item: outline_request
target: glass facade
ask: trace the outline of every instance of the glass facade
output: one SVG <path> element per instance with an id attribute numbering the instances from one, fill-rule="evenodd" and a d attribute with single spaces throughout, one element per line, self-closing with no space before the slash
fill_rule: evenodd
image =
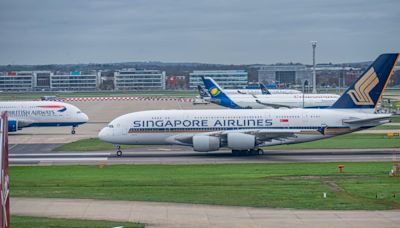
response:
<path id="1" fill-rule="evenodd" d="M 140 70 L 130 69 L 128 70 L 123 70 L 115 72 L 114 77 L 114 84 L 116 90 L 165 90 L 165 73 L 158 70 Z"/>
<path id="2" fill-rule="evenodd" d="M 268 84 L 278 83 L 293 84 L 297 84 L 301 85 L 304 80 L 312 81 L 312 71 L 303 65 L 271 65 L 269 66 L 262 66 L 258 71 L 258 81 Z"/>
<path id="3" fill-rule="evenodd" d="M 53 75 L 52 74 L 50 84 L 51 82 L 51 90 L 56 91 L 90 91 L 97 90 L 98 86 L 98 77 L 96 74 L 90 75 L 74 75 L 70 74 L 68 75 Z"/>
<path id="4" fill-rule="evenodd" d="M 197 85 L 203 85 L 202 81 L 201 76 L 213 78 L 220 86 L 227 89 L 244 88 L 248 85 L 248 73 L 244 70 L 211 70 L 209 71 L 194 71 L 188 76 L 190 76 L 189 81 L 189 87 L 193 89 L 197 87 Z"/>
<path id="5" fill-rule="evenodd" d="M 3 91 L 31 91 L 33 87 L 33 75 L 31 74 L 29 75 L 0 75 L 0 90 Z"/>

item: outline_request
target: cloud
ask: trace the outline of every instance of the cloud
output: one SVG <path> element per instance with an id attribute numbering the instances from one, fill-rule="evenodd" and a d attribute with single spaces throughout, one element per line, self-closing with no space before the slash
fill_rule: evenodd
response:
<path id="1" fill-rule="evenodd" d="M 110 1 L 47 0 L 43 1 L 25 0 L 20 1 L 4 0 L 0 2 L 0 29 L 2 38 L 0 40 L 0 64 L 27 64 L 134 61 L 132 60 L 189 61 L 216 63 L 240 63 L 311 62 L 311 53 L 310 40 L 318 40 L 318 62 L 339 62 L 369 60 L 374 59 L 379 53 L 400 50 L 397 38 L 400 34 L 398 27 L 400 2 L 395 0 L 384 0 L 368 4 L 360 0 L 318 1 L 309 0 L 303 1 L 287 0 L 274 2 L 258 0 L 243 1 L 235 0 L 226 1 L 222 0 L 142 0 Z"/>

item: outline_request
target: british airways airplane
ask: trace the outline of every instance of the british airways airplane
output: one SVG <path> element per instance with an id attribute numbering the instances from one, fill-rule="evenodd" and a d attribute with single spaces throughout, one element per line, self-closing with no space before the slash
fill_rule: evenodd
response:
<path id="1" fill-rule="evenodd" d="M 326 108 L 332 105 L 341 96 L 334 94 L 286 94 L 250 95 L 248 94 L 232 95 L 227 94 L 212 78 L 208 77 L 204 77 L 203 80 L 205 87 L 207 88 L 210 95 L 209 102 L 217 104 L 228 108 L 239 109 L 246 109 L 281 108 Z"/>
<path id="2" fill-rule="evenodd" d="M 27 127 L 45 127 L 68 126 L 72 127 L 71 133 L 75 135 L 75 128 L 80 125 L 86 123 L 88 120 L 88 116 L 79 109 L 73 105 L 61 102 L 45 101 L 9 101 L 5 102 L 0 102 L 0 112 L 8 111 L 8 132 L 15 132 Z"/>
<path id="3" fill-rule="evenodd" d="M 346 91 L 333 105 L 325 109 L 304 109 L 300 108 L 288 109 L 255 109 L 192 110 L 165 110 L 136 112 L 121 116 L 110 122 L 108 126 L 102 129 L 99 134 L 99 138 L 103 141 L 118 145 L 117 155 L 121 156 L 120 144 L 181 145 L 193 147 L 194 151 L 203 152 L 216 151 L 223 147 L 231 149 L 234 154 L 243 153 L 263 153 L 261 146 L 296 143 L 311 141 L 327 138 L 362 130 L 386 123 L 390 121 L 390 114 L 376 114 L 375 109 L 381 99 L 398 60 L 399 54 L 381 54 L 373 63 Z"/>

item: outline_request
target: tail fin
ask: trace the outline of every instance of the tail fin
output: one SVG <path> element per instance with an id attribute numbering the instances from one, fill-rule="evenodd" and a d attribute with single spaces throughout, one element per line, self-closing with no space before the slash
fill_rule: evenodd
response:
<path id="1" fill-rule="evenodd" d="M 268 95 L 272 94 L 270 92 L 264 84 L 260 82 L 260 84 L 259 82 L 262 94 Z"/>
<path id="2" fill-rule="evenodd" d="M 235 109 L 242 108 L 233 101 L 232 100 L 228 95 L 226 95 L 222 88 L 210 77 L 202 77 L 203 82 L 211 97 L 211 102 L 216 103 L 225 107 L 231 108 Z"/>
<path id="3" fill-rule="evenodd" d="M 397 62 L 400 53 L 392 53 L 390 54 L 384 54 L 380 55 L 362 75 L 349 87 L 346 91 L 330 108 L 339 109 L 375 109 L 379 103 L 388 83 L 389 82 Z"/>
<path id="4" fill-rule="evenodd" d="M 200 98 L 210 97 L 210 96 L 206 90 L 200 85 L 197 86 Z"/>

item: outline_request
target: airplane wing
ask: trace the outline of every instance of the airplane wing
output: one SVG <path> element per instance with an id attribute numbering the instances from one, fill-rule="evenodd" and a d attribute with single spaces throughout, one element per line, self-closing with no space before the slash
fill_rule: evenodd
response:
<path id="1" fill-rule="evenodd" d="M 279 104 L 274 104 L 263 102 L 258 99 L 256 99 L 256 102 L 262 105 L 274 108 L 294 108 L 291 106 Z"/>
<path id="2" fill-rule="evenodd" d="M 352 124 L 361 124 L 373 122 L 378 122 L 385 121 L 381 123 L 391 122 L 390 121 L 390 117 L 389 115 L 387 116 L 383 116 L 371 118 L 362 119 L 356 118 L 347 119 L 343 120 L 343 123 Z"/>
<path id="3" fill-rule="evenodd" d="M 222 141 L 226 140 L 229 133 L 240 133 L 252 135 L 256 135 L 257 141 L 263 142 L 275 140 L 280 140 L 295 137 L 297 136 L 294 134 L 301 132 L 300 130 L 282 129 L 252 129 L 248 130 L 236 130 L 222 131 L 218 131 L 202 133 L 197 133 L 177 135 L 169 139 L 179 143 L 183 145 L 188 145 L 192 144 L 192 140 L 193 136 L 198 135 L 206 135 L 210 136 L 219 137 Z"/>

